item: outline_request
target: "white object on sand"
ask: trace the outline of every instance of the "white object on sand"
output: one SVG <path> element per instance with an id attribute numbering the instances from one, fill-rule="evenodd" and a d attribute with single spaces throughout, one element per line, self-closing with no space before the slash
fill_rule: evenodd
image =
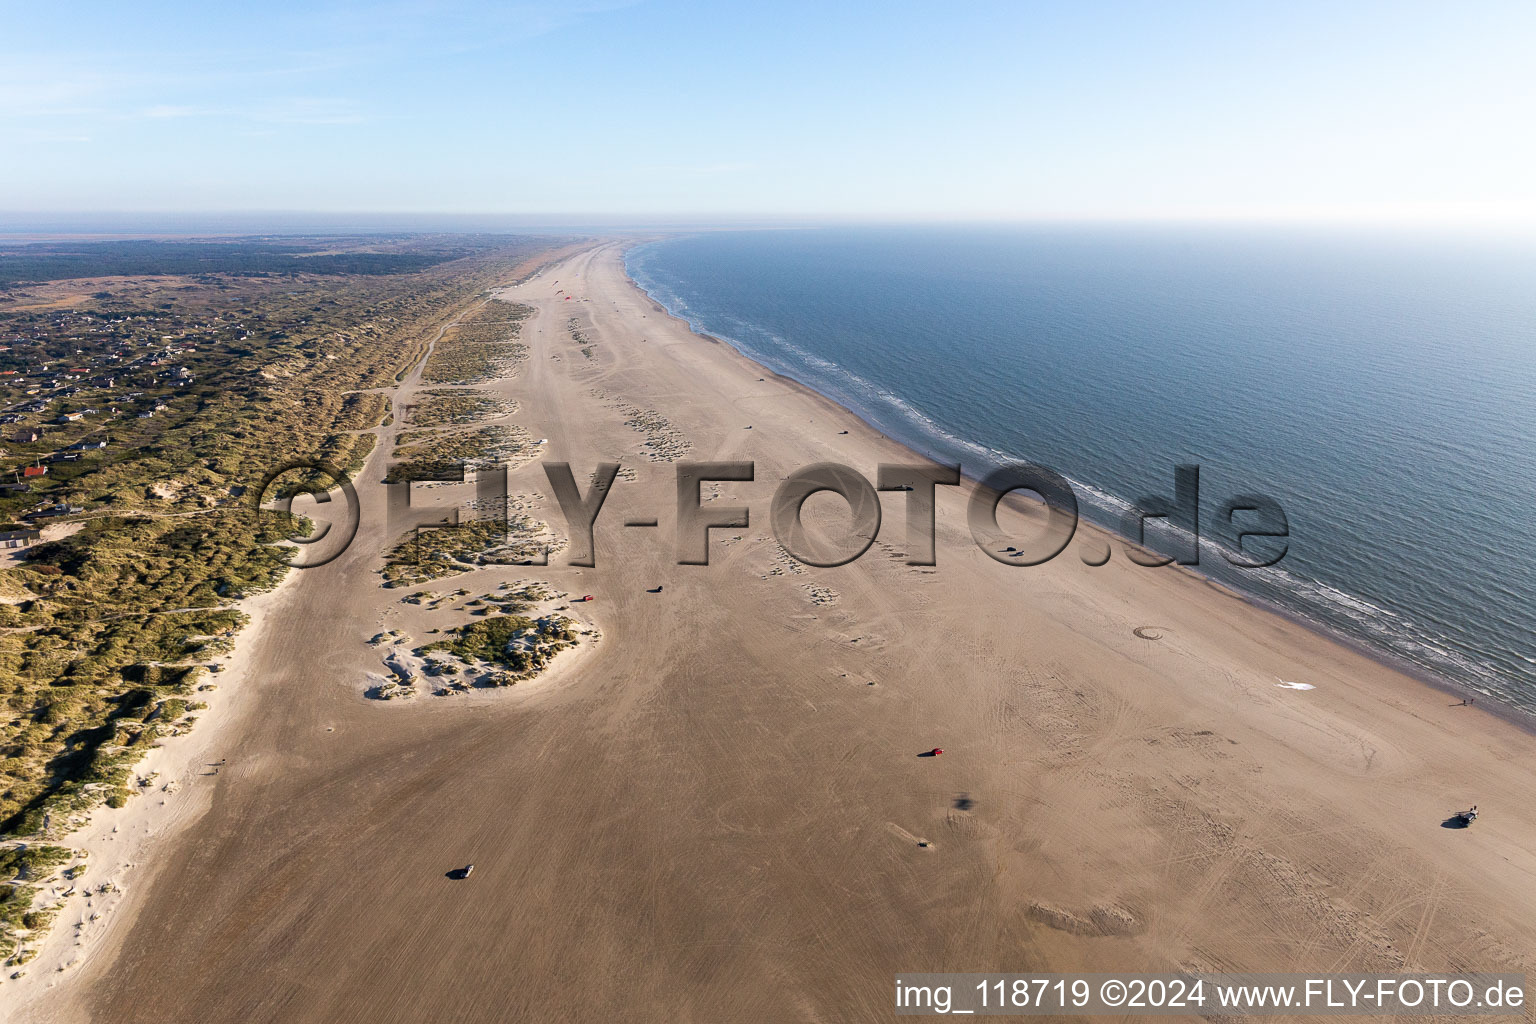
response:
<path id="1" fill-rule="evenodd" d="M 1313 684 L 1284 680 L 1277 677 L 1279 681 L 1277 685 L 1279 688 L 1283 688 L 1295 690 L 1311 690 L 1315 688 Z"/>

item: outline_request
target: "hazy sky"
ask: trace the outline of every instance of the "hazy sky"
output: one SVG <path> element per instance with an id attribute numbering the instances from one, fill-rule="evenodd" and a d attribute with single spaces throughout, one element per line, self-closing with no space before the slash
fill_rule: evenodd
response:
<path id="1" fill-rule="evenodd" d="M 1306 216 L 1536 221 L 1536 3 L 1325 2 L 787 3 L 463 3 L 426 1 L 283 3 L 6 3 L 0 12 L 0 211 L 324 210 L 920 218 Z"/>

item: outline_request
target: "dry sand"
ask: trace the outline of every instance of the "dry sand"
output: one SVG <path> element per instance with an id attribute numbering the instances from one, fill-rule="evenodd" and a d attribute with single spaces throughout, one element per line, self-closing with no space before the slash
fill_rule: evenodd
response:
<path id="1" fill-rule="evenodd" d="M 263 622 L 217 751 L 230 761 L 175 833 L 157 839 L 94 954 L 29 1005 L 27 1017 L 52 1021 L 846 1021 L 890 1018 L 892 975 L 917 970 L 1526 970 L 1536 949 L 1536 857 L 1528 796 L 1535 739 L 1518 728 L 1179 572 L 1132 566 L 1119 550 L 1104 568 L 1085 566 L 1078 549 L 1104 544 L 1091 529 L 1047 567 L 1005 567 L 975 548 L 964 526 L 964 488 L 941 489 L 937 568 L 906 566 L 904 494 L 886 494 L 880 540 L 851 566 L 819 570 L 787 561 L 767 529 L 769 499 L 784 474 L 829 458 L 861 469 L 914 458 L 840 408 L 687 331 L 626 281 L 616 243 L 566 258 L 507 294 L 540 310 L 524 331 L 532 356 L 502 388 L 521 405 L 515 418 L 583 483 L 595 462 L 619 458 L 636 473 L 616 484 L 597 524 L 598 567 L 494 568 L 432 585 L 439 592 L 531 578 L 598 600 L 581 608 L 605 638 L 534 684 L 468 696 L 380 704 L 361 697 L 380 660 L 370 635 L 466 621 L 465 613 L 404 606 L 374 575 L 384 541 L 380 459 L 358 481 L 364 528 L 342 559 L 300 574 Z M 696 459 L 755 459 L 756 482 L 718 485 L 722 503 L 751 505 L 751 528 L 715 531 L 710 567 L 674 564 L 674 465 L 646 457 L 634 409 L 665 419 L 658 446 Z M 511 473 L 510 491 L 535 495 L 562 530 L 537 462 Z M 1471 830 L 1440 828 L 1450 811 L 1477 802 L 1485 815 Z M 566 330 L 573 315 L 593 346 L 589 359 Z M 623 527 L 639 516 L 659 516 L 659 529 Z M 472 861 L 473 878 L 454 882 L 445 873 Z"/>

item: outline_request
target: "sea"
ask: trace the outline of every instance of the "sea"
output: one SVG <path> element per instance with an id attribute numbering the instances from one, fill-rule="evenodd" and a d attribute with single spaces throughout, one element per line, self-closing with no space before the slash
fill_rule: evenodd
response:
<path id="1" fill-rule="evenodd" d="M 625 256 L 630 277 L 669 311 L 762 364 L 839 402 L 891 437 L 978 480 L 997 467 L 1025 460 L 1047 467 L 1069 480 L 1084 518 L 1123 532 L 1128 511 L 1145 496 L 1174 497 L 1176 465 L 1199 466 L 1200 571 L 1226 587 L 1425 675 L 1536 713 L 1536 240 L 1400 230 L 1075 225 L 1016 227 L 864 227 L 702 232 L 638 244 Z M 1224 502 L 1258 493 L 1283 510 L 1288 538 L 1248 537 L 1241 549 L 1257 562 L 1285 550 L 1274 566 L 1238 569 Z M 1148 543 L 1189 557 L 1189 538 L 1154 523 Z M 1274 509 L 1235 517 L 1257 529 L 1274 525 Z"/>

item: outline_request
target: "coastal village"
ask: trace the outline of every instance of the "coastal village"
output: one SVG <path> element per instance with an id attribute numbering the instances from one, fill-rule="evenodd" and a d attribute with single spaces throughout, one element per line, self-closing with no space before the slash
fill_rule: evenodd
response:
<path id="1" fill-rule="evenodd" d="M 495 272 L 472 257 L 490 252 L 516 258 L 531 248 L 525 240 L 369 239 L 267 243 L 232 240 L 173 245 L 21 246 L 0 251 L 0 968 L 0 983 L 22 976 L 86 857 L 68 838 L 96 807 L 121 807 L 150 784 L 134 768 L 162 738 L 187 732 L 203 712 L 247 616 L 242 600 L 275 587 L 285 568 L 267 554 L 266 519 L 251 515 L 251 497 L 275 462 L 296 451 L 355 473 L 374 446 L 388 404 L 376 391 L 422 355 L 444 318 L 480 294 Z M 73 277 L 87 263 L 94 276 Z"/>
<path id="2" fill-rule="evenodd" d="M 114 450 L 140 448 L 155 441 L 157 417 L 176 414 L 185 404 L 186 388 L 196 380 L 199 345 L 248 338 L 251 330 L 237 315 L 192 318 L 171 310 L 114 315 L 78 309 L 4 315 L 0 347 L 0 514 L 23 525 L 0 531 L 0 546 L 23 547 L 39 538 L 37 525 L 86 511 L 71 500 L 69 483 L 114 456 Z"/>

